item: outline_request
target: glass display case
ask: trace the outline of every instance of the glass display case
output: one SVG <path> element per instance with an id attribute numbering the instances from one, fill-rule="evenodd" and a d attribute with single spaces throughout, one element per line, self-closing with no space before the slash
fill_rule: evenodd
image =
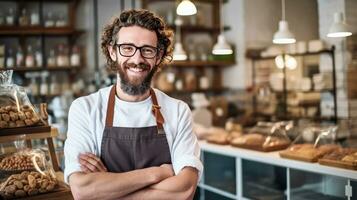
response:
<path id="1" fill-rule="evenodd" d="M 242 169 L 243 179 L 242 183 L 243 191 L 243 197 L 251 199 L 260 199 L 279 200 L 283 200 L 287 199 L 285 194 L 286 188 L 286 168 L 266 164 L 247 160 L 243 159 L 242 162 Z"/>
<path id="2" fill-rule="evenodd" d="M 211 187 L 216 188 L 235 195 L 237 191 L 236 190 L 236 171 L 235 158 L 228 156 L 224 156 L 217 154 L 206 152 L 203 153 L 204 167 L 204 184 Z"/>
<path id="3" fill-rule="evenodd" d="M 195 200 L 208 200 L 212 199 L 219 200 L 231 199 L 244 200 L 252 199 L 257 200 L 320 200 L 352 200 L 357 199 L 357 173 L 353 170 L 327 166 L 316 163 L 312 163 L 286 159 L 279 156 L 279 152 L 260 152 L 238 148 L 227 145 L 218 145 L 205 142 L 200 142 L 202 153 L 202 159 L 204 167 L 204 172 L 195 196 Z"/>
<path id="4" fill-rule="evenodd" d="M 345 187 L 347 183 L 347 179 L 328 175 L 325 175 L 298 170 L 290 169 L 290 200 L 307 200 L 311 199 L 318 200 L 341 200 L 346 199 L 345 192 Z"/>

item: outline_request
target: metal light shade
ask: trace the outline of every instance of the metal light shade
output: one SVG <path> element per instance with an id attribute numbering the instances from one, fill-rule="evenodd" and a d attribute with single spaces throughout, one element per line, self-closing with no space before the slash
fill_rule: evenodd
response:
<path id="1" fill-rule="evenodd" d="M 343 14 L 340 12 L 338 12 L 334 14 L 334 22 L 331 26 L 327 35 L 327 37 L 346 37 L 352 35 L 352 33 L 353 32 L 349 31 L 348 26 L 344 21 L 343 18 Z"/>
<path id="2" fill-rule="evenodd" d="M 222 33 L 218 36 L 218 40 L 217 42 L 214 46 L 212 50 L 212 54 L 217 55 L 228 55 L 233 53 L 233 51 L 231 47 L 227 42 L 223 34 Z"/>
<path id="3" fill-rule="evenodd" d="M 288 22 L 284 20 L 281 20 L 279 23 L 279 30 L 274 34 L 273 43 L 276 44 L 291 44 L 296 42 L 296 40 L 293 33 L 289 30 Z"/>
<path id="4" fill-rule="evenodd" d="M 176 61 L 180 61 L 187 60 L 187 55 L 183 48 L 182 44 L 180 42 L 176 42 L 174 46 L 173 56 L 173 60 Z"/>
<path id="5" fill-rule="evenodd" d="M 197 10 L 195 5 L 189 0 L 182 0 L 182 1 L 178 6 L 176 10 L 176 12 L 178 15 L 185 16 L 193 15 L 197 13 Z"/>

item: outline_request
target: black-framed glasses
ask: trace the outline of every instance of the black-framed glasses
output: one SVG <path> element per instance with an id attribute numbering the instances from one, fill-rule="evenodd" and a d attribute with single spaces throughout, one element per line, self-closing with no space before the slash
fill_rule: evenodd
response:
<path id="1" fill-rule="evenodd" d="M 117 46 L 119 50 L 120 55 L 126 57 L 132 57 L 136 52 L 139 49 L 141 56 L 148 59 L 152 59 L 153 58 L 157 55 L 158 49 L 159 48 L 147 45 L 146 45 L 139 47 L 138 47 L 133 44 L 115 44 L 115 46 Z"/>

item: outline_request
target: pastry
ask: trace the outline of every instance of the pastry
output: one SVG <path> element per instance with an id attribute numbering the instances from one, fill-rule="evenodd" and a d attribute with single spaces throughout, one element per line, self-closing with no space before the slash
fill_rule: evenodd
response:
<path id="1" fill-rule="evenodd" d="M 272 136 L 268 136 L 265 141 L 263 145 L 263 148 L 275 147 L 280 146 L 286 146 L 290 144 L 290 141 L 287 140 L 282 138 Z"/>
<path id="2" fill-rule="evenodd" d="M 225 145 L 225 144 L 229 144 L 228 137 L 229 135 L 225 133 L 215 133 L 217 134 L 212 134 L 206 138 L 207 142 L 218 144 Z"/>
<path id="3" fill-rule="evenodd" d="M 321 145 L 321 146 L 315 148 L 312 144 L 297 144 L 295 145 L 294 145 L 287 150 L 283 152 L 283 154 L 287 154 L 297 156 L 295 157 L 300 157 L 308 159 L 315 160 L 335 150 L 339 149 L 339 146 L 332 144 Z"/>
<path id="4" fill-rule="evenodd" d="M 323 156 L 323 159 L 336 160 L 341 160 L 347 155 L 352 154 L 356 152 L 357 152 L 357 149 L 351 148 L 340 148 L 336 150 L 331 152 L 332 153 L 327 154 Z"/>
<path id="5" fill-rule="evenodd" d="M 264 136 L 260 134 L 253 133 L 249 134 L 243 135 L 232 140 L 231 143 L 233 145 L 241 145 L 258 146 L 262 146 L 265 140 L 265 136 Z"/>
<path id="6" fill-rule="evenodd" d="M 352 154 L 344 156 L 342 159 L 343 162 L 349 162 L 347 163 L 357 164 L 357 154 L 355 153 L 356 154 Z"/>

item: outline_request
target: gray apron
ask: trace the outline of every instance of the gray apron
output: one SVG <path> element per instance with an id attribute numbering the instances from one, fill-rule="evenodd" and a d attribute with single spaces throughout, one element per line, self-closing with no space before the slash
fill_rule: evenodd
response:
<path id="1" fill-rule="evenodd" d="M 115 100 L 116 86 L 114 85 L 111 89 L 108 102 L 106 118 L 106 124 L 104 129 L 102 142 L 101 145 L 101 160 L 107 168 L 109 172 L 124 172 L 155 166 L 159 166 L 162 164 L 171 164 L 171 157 L 169 147 L 163 127 L 164 119 L 160 111 L 160 107 L 157 102 L 156 96 L 152 88 L 150 89 L 150 93 L 152 101 L 152 112 L 156 119 L 157 126 L 132 128 L 126 127 L 113 127 L 113 121 Z"/>

